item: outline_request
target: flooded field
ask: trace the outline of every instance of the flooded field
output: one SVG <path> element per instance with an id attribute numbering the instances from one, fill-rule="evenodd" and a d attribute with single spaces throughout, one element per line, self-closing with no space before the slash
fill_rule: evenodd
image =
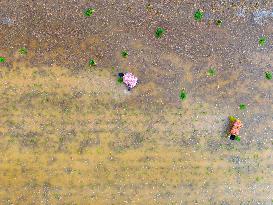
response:
<path id="1" fill-rule="evenodd" d="M 0 205 L 118 205 L 123 204 L 144 205 L 148 204 L 179 205 L 205 204 L 218 205 L 273 205 L 273 80 L 264 74 L 273 70 L 273 1 L 201 1 L 177 0 L 152 1 L 126 0 L 64 1 L 42 0 L 18 2 L 2 0 L 0 14 L 0 101 Z M 230 115 L 240 118 L 244 125 L 240 133 L 241 141 L 232 141 L 227 136 Z M 141 82 L 129 92 L 123 83 L 116 82 L 118 72 L 133 72 Z M 165 32 L 161 38 L 154 37 L 157 27 L 165 28 Z M 195 19 L 194 14 L 199 8 L 203 13 L 201 21 Z M 182 88 L 188 93 L 185 101 L 178 98 Z M 88 17 L 83 13 L 89 8 L 94 8 L 94 14 Z M 89 59 L 94 59 L 96 66 L 89 66 Z M 120 53 L 124 50 L 129 53 L 125 59 Z"/>

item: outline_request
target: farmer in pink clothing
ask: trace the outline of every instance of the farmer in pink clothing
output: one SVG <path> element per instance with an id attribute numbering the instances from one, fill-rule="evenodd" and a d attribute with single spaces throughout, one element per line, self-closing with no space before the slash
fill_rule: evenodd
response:
<path id="1" fill-rule="evenodd" d="M 139 83 L 139 81 L 137 77 L 136 77 L 131 73 L 128 72 L 124 74 L 123 73 L 119 73 L 119 77 L 121 77 L 123 81 L 124 85 L 125 83 L 128 88 L 128 92 L 129 91 Z"/>

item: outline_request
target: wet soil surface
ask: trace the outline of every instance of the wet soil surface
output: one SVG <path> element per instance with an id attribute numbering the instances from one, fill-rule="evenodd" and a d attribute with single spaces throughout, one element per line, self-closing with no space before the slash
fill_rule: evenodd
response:
<path id="1" fill-rule="evenodd" d="M 265 78 L 265 72 L 273 70 L 273 3 L 269 1 L 186 1 L 114 1 L 52 1 L 14 1 L 2 0 L 0 10 L 0 57 L 5 57 L 6 61 L 0 63 L 0 106 L 0 204 L 184 204 L 272 204 L 273 196 L 272 160 L 273 136 L 273 81 Z M 245 124 L 241 131 L 241 142 L 231 141 L 227 137 L 229 115 L 237 117 Z M 140 80 L 140 84 L 129 92 L 124 85 L 117 82 L 117 72 L 133 72 Z M 198 9 L 204 10 L 204 18 L 199 22 L 194 20 L 193 14 Z M 159 40 L 154 34 L 157 27 L 166 28 L 166 32 Z M 91 7 L 96 10 L 91 17 L 85 17 L 84 11 Z M 179 99 L 180 89 L 185 89 L 188 95 L 186 100 Z M 259 40 L 264 35 L 267 41 L 264 46 L 259 45 Z M 27 48 L 27 54 L 22 55 L 17 52 L 22 47 Z M 88 63 L 92 57 L 98 65 L 90 67 Z M 128 58 L 121 57 L 122 49 L 128 51 Z M 210 68 L 215 68 L 215 76 L 207 75 Z M 221 26 L 214 25 L 217 19 L 223 20 Z M 243 111 L 239 107 L 241 102 L 247 106 Z"/>

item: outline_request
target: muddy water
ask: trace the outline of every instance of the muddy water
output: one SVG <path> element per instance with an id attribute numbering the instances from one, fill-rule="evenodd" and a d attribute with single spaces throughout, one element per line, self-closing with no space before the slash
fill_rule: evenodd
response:
<path id="1" fill-rule="evenodd" d="M 272 22 L 268 16 L 256 24 L 253 12 L 273 9 L 270 1 L 247 2 L 204 1 L 194 4 L 190 1 L 152 1 L 147 2 L 133 1 L 95 1 L 91 2 L 53 1 L 41 1 L 18 3 L 4 0 L 1 9 L 1 39 L 0 56 L 6 57 L 6 62 L 0 65 L 0 96 L 0 204 L 67 204 L 91 205 L 110 204 L 241 204 L 273 204 L 273 163 L 272 154 L 273 120 L 272 81 L 264 79 L 264 72 L 272 69 Z M 230 141 L 226 136 L 229 114 L 239 117 L 244 124 L 241 134 L 241 142 Z M 142 82 L 130 92 L 116 81 L 117 72 L 132 71 Z M 193 20 L 192 14 L 198 7 L 206 11 L 203 21 L 198 23 Z M 154 30 L 158 25 L 167 29 L 166 35 L 160 39 L 154 39 Z M 83 10 L 91 6 L 96 8 L 96 14 L 89 19 L 82 15 Z M 262 34 L 267 36 L 268 43 L 261 48 L 257 42 Z M 179 99 L 179 91 L 184 88 L 189 96 L 184 102 Z M 215 68 L 217 74 L 213 77 L 206 75 L 210 67 Z M 17 54 L 20 47 L 28 48 L 28 55 Z M 88 67 L 89 58 L 95 58 L 97 67 Z M 213 22 L 219 18 L 223 19 L 223 25 L 217 28 Z M 124 59 L 119 55 L 124 48 L 130 55 Z M 247 104 L 247 110 L 239 110 L 239 103 Z M 7 18 L 11 19 L 9 24 L 5 23 Z M 149 2 L 153 7 L 146 9 Z"/>

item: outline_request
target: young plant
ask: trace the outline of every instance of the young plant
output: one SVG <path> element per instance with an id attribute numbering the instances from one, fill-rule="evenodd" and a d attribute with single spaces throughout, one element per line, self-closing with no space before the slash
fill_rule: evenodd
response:
<path id="1" fill-rule="evenodd" d="M 219 19 L 215 21 L 215 24 L 220 27 L 222 24 L 222 20 Z"/>
<path id="2" fill-rule="evenodd" d="M 121 56 L 124 58 L 126 58 L 128 56 L 128 52 L 124 50 L 121 52 Z"/>
<path id="3" fill-rule="evenodd" d="M 2 63 L 6 61 L 7 60 L 3 57 L 0 57 L 0 62 Z"/>
<path id="4" fill-rule="evenodd" d="M 197 21 L 201 21 L 204 15 L 204 14 L 199 8 L 194 14 L 194 19 Z"/>
<path id="5" fill-rule="evenodd" d="M 161 38 L 166 31 L 166 30 L 160 27 L 158 27 L 155 32 L 155 37 L 157 38 Z"/>
<path id="6" fill-rule="evenodd" d="M 93 15 L 95 11 L 95 9 L 93 8 L 89 8 L 84 11 L 85 16 L 89 17 Z"/>
<path id="7" fill-rule="evenodd" d="M 239 105 L 240 109 L 241 110 L 247 109 L 245 108 L 248 107 L 244 104 L 242 103 Z"/>
<path id="8" fill-rule="evenodd" d="M 216 74 L 216 70 L 214 68 L 210 68 L 207 73 L 209 76 L 215 76 Z"/>
<path id="9" fill-rule="evenodd" d="M 27 49 L 23 47 L 24 48 L 20 48 L 19 51 L 20 54 L 23 55 L 27 54 Z"/>
<path id="10" fill-rule="evenodd" d="M 181 90 L 179 96 L 181 100 L 185 100 L 187 98 L 187 94 L 185 90 Z"/>
<path id="11" fill-rule="evenodd" d="M 266 72 L 265 73 L 265 77 L 267 80 L 271 80 L 272 78 L 272 72 L 268 71 Z"/>
<path id="12" fill-rule="evenodd" d="M 264 36 L 259 39 L 259 44 L 260 46 L 264 46 L 265 45 L 267 40 L 266 37 L 265 38 Z"/>
<path id="13" fill-rule="evenodd" d="M 123 83 L 123 78 L 119 76 L 117 80 L 118 83 Z"/>
<path id="14" fill-rule="evenodd" d="M 90 59 L 89 64 L 89 66 L 96 66 L 96 63 L 94 59 Z"/>
<path id="15" fill-rule="evenodd" d="M 235 140 L 238 141 L 242 140 L 241 139 L 240 136 L 235 136 Z"/>

